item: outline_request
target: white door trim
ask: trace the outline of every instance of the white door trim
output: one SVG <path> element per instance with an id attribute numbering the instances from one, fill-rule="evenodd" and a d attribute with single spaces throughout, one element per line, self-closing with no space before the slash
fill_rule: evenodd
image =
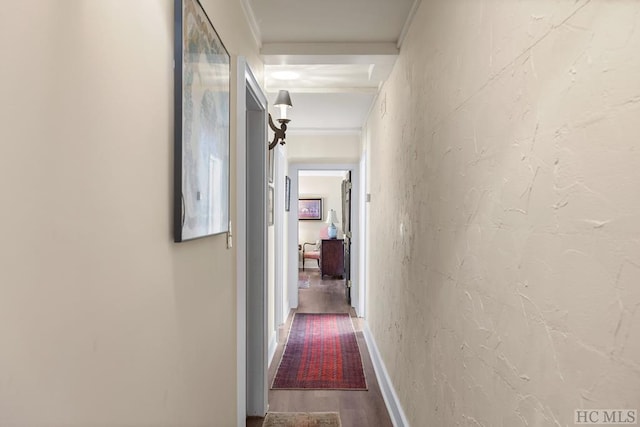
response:
<path id="1" fill-rule="evenodd" d="M 264 145 L 267 137 L 266 122 L 267 99 L 244 58 L 238 56 L 235 62 L 236 70 L 236 115 L 237 119 L 236 158 L 236 191 L 237 197 L 236 208 L 235 241 L 237 260 L 237 427 L 246 426 L 246 416 L 252 412 L 267 413 L 267 392 L 266 375 L 267 371 L 266 274 L 266 168 L 263 166 L 262 183 L 249 183 L 248 176 L 249 171 L 247 166 L 248 156 L 256 153 L 263 158 L 262 165 L 266 164 L 264 153 L 257 150 L 248 151 L 247 112 L 248 114 L 247 95 L 251 95 L 264 112 L 264 129 L 257 129 L 257 133 L 264 132 Z M 247 335 L 248 328 L 247 313 L 248 295 L 247 291 L 248 277 L 248 268 L 253 268 L 252 272 L 263 277 L 265 294 L 264 301 L 251 301 L 264 307 L 262 326 L 258 326 L 258 334 L 252 337 L 252 345 L 264 348 L 263 355 L 264 363 L 257 367 L 258 371 L 247 375 Z M 248 263 L 247 246 L 248 233 L 247 204 L 248 197 L 260 197 L 264 208 L 261 216 L 264 224 L 263 249 L 263 262 Z M 247 405 L 249 400 L 258 402 L 257 407 L 249 409 Z M 247 392 L 252 393 L 251 400 L 247 398 Z M 248 191 L 248 184 L 253 186 Z"/>

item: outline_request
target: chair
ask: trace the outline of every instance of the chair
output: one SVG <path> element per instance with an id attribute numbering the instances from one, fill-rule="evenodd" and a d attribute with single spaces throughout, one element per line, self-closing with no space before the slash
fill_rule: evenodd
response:
<path id="1" fill-rule="evenodd" d="M 319 240 L 313 243 L 307 242 L 303 243 L 302 248 L 302 270 L 305 271 L 305 263 L 306 259 L 315 259 L 318 264 L 318 268 L 320 268 L 320 249 L 321 241 Z M 309 245 L 311 249 L 307 249 L 307 245 Z"/>
<path id="2" fill-rule="evenodd" d="M 319 269 L 320 267 L 320 261 L 321 247 L 322 239 L 328 239 L 328 227 L 323 227 L 320 231 L 320 239 L 315 242 L 307 242 L 303 243 L 302 248 L 302 270 L 305 271 L 305 263 L 306 259 L 316 259 Z M 309 246 L 309 249 L 306 248 Z"/>

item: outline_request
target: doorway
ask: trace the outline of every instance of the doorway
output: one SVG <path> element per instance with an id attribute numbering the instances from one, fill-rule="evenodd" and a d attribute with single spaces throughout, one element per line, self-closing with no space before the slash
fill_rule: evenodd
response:
<path id="1" fill-rule="evenodd" d="M 360 196 L 359 191 L 351 191 L 351 219 L 350 254 L 349 277 L 351 282 L 350 293 L 351 300 L 350 305 L 354 308 L 358 316 L 362 316 L 364 312 L 364 299 L 360 297 L 364 295 L 363 283 L 359 281 L 361 265 L 365 262 L 361 258 L 359 221 L 360 213 Z M 299 174 L 305 175 L 310 171 L 322 171 L 326 173 L 330 171 L 342 171 L 351 173 L 352 189 L 358 189 L 360 185 L 360 177 L 359 164 L 318 164 L 292 163 L 288 167 L 291 178 L 291 194 L 300 194 L 300 179 Z M 300 265 L 300 253 L 296 250 L 289 250 L 288 275 L 289 280 L 287 284 L 290 307 L 294 308 L 298 307 L 299 300 L 298 295 L 298 269 Z M 290 213 L 287 248 L 297 248 L 305 241 L 298 230 L 298 214 L 297 205 L 293 200 Z M 341 211 L 342 200 L 341 202 L 340 184 L 338 184 L 337 195 L 337 210 Z M 306 265 L 312 265 L 308 260 Z"/>
<path id="2" fill-rule="evenodd" d="M 349 239 L 351 234 L 348 228 L 350 223 L 350 212 L 345 201 L 344 192 L 346 179 L 350 179 L 350 170 L 300 170 L 298 174 L 298 198 L 300 202 L 298 216 L 298 227 L 299 243 L 302 247 L 299 274 L 299 290 L 309 283 L 309 278 L 318 276 L 321 281 L 338 280 L 343 281 L 344 285 L 342 293 L 345 297 L 345 302 L 349 305 L 349 286 L 350 260 Z"/>

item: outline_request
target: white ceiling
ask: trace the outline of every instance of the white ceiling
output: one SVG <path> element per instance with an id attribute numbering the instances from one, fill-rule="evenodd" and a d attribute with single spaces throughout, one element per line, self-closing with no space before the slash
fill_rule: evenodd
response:
<path id="1" fill-rule="evenodd" d="M 301 177 L 336 177 L 345 178 L 348 172 L 344 170 L 299 170 L 298 175 Z"/>
<path id="2" fill-rule="evenodd" d="M 290 91 L 293 107 L 287 115 L 292 121 L 288 126 L 289 132 L 346 131 L 360 130 L 378 90 L 391 71 L 406 29 L 419 0 L 242 0 L 245 10 L 265 62 L 265 86 L 272 105 L 278 89 L 286 89 Z M 283 76 L 283 72 L 293 72 Z"/>
<path id="3" fill-rule="evenodd" d="M 361 129 L 376 94 L 370 93 L 295 93 L 291 92 L 293 108 L 288 111 L 287 116 L 292 121 L 288 125 L 288 133 L 298 133 L 302 132 L 313 133 L 321 132 L 325 134 L 329 130 L 356 132 Z M 270 106 L 275 102 L 276 93 L 268 93 Z"/>
<path id="4" fill-rule="evenodd" d="M 300 43 L 355 42 L 397 42 L 414 0 L 248 0 L 259 25 L 262 43 L 285 43 L 296 42 Z"/>

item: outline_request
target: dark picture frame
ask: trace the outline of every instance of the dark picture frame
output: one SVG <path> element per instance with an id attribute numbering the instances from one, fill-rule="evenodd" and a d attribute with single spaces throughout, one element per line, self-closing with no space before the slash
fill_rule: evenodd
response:
<path id="1" fill-rule="evenodd" d="M 300 198 L 298 201 L 298 220 L 317 220 L 321 221 L 323 216 L 323 207 L 322 198 Z"/>
<path id="2" fill-rule="evenodd" d="M 285 194 L 284 192 L 285 198 L 285 211 L 288 212 L 290 211 L 290 202 L 291 196 L 290 198 L 291 181 L 290 177 L 286 176 L 285 177 Z"/>
<path id="3" fill-rule="evenodd" d="M 174 58 L 175 62 L 174 77 L 174 241 L 179 242 L 229 232 L 230 169 L 230 56 L 199 0 L 174 0 Z"/>

